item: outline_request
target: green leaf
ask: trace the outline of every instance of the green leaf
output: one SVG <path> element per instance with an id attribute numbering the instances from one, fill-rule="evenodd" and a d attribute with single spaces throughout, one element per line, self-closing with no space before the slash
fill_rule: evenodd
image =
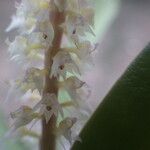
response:
<path id="1" fill-rule="evenodd" d="M 81 133 L 82 143 L 76 142 L 71 150 L 150 150 L 150 43 L 140 54 L 130 66 L 122 76 L 113 87 L 106 97 L 104 99 L 94 114 L 84 128 Z"/>

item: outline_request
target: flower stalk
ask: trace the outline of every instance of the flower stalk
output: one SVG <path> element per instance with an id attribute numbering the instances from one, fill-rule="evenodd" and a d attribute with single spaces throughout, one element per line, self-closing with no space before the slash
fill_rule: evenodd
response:
<path id="1" fill-rule="evenodd" d="M 55 35 L 52 43 L 52 47 L 49 48 L 48 51 L 45 52 L 45 69 L 48 70 L 49 74 L 46 74 L 45 79 L 45 84 L 43 94 L 49 93 L 53 93 L 56 95 L 58 95 L 58 86 L 57 82 L 58 82 L 56 77 L 54 77 L 50 78 L 51 69 L 53 61 L 52 60 L 52 59 L 56 54 L 60 48 L 63 34 L 63 29 L 61 28 L 60 27 L 61 24 L 64 23 L 65 19 L 65 13 L 63 12 L 59 12 L 57 8 L 55 7 L 51 15 L 50 19 L 54 29 L 54 35 Z M 56 144 L 54 131 L 56 128 L 56 121 L 57 119 L 55 115 L 52 115 L 52 116 L 47 124 L 45 118 L 42 121 L 42 135 L 40 143 L 41 150 L 55 150 L 55 146 Z"/>

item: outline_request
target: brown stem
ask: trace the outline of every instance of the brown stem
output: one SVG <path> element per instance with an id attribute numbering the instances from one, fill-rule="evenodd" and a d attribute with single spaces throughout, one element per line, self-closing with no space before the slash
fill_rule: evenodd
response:
<path id="1" fill-rule="evenodd" d="M 51 15 L 51 21 L 54 28 L 54 31 L 55 35 L 52 43 L 52 47 L 50 47 L 48 51 L 45 54 L 45 69 L 48 70 L 49 73 L 45 75 L 45 85 L 44 89 L 43 94 L 48 93 L 55 93 L 56 95 L 58 94 L 57 79 L 53 77 L 54 78 L 50 78 L 51 67 L 52 65 L 52 60 L 53 56 L 57 53 L 60 48 L 61 44 L 62 37 L 63 35 L 63 31 L 60 27 L 60 26 L 65 20 L 65 13 L 63 12 L 59 12 L 56 7 L 55 9 Z M 55 150 L 55 146 L 56 142 L 55 138 L 56 138 L 54 134 L 53 133 L 55 129 L 56 125 L 56 122 L 57 118 L 53 115 L 50 120 L 46 125 L 46 122 L 44 118 L 42 121 L 42 135 L 40 143 L 40 150 Z"/>

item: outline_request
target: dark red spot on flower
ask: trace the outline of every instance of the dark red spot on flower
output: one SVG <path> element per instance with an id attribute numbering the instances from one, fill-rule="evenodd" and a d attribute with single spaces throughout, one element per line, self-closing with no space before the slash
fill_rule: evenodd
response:
<path id="1" fill-rule="evenodd" d="M 45 34 L 43 34 L 43 38 L 46 39 L 47 39 L 48 36 Z"/>
<path id="2" fill-rule="evenodd" d="M 64 69 L 64 65 L 60 65 L 62 66 L 59 66 L 59 69 L 63 70 Z"/>
<path id="3" fill-rule="evenodd" d="M 72 33 L 72 34 L 76 34 L 76 29 L 74 29 Z"/>

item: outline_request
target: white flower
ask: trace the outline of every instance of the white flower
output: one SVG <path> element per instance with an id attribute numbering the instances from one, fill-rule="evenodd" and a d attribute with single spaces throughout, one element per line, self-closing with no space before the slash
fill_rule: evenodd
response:
<path id="1" fill-rule="evenodd" d="M 19 109 L 14 112 L 13 112 L 10 114 L 12 119 L 16 119 L 15 120 L 13 124 L 13 130 L 15 130 L 21 127 L 26 125 L 32 121 L 34 119 L 38 117 L 38 114 L 33 112 L 32 110 L 33 109 L 28 106 L 21 106 Z"/>
<path id="2" fill-rule="evenodd" d="M 49 20 L 41 23 L 38 23 L 37 28 L 36 26 L 37 30 L 38 31 L 42 32 L 45 36 L 45 40 L 48 42 L 47 46 L 49 49 L 49 46 L 52 46 L 52 42 L 54 37 L 54 30 L 52 25 Z"/>
<path id="3" fill-rule="evenodd" d="M 12 30 L 12 29 L 19 28 L 19 31 L 24 34 L 25 33 L 29 34 L 35 29 L 36 25 L 36 19 L 32 17 L 28 18 L 30 17 L 26 18 L 24 18 L 21 16 L 15 17 L 17 16 L 13 16 L 12 19 L 12 20 L 11 24 L 7 27 L 6 32 L 8 32 Z"/>
<path id="4" fill-rule="evenodd" d="M 25 37 L 21 36 L 16 36 L 14 41 L 11 43 L 7 38 L 6 42 L 9 46 L 8 50 L 10 54 L 11 58 L 12 59 L 16 59 L 20 61 L 21 61 L 19 57 L 25 55 L 23 54 L 25 49 L 26 49 L 27 45 L 27 39 Z"/>
<path id="5" fill-rule="evenodd" d="M 32 47 L 29 49 L 44 49 L 48 46 L 46 45 L 49 45 L 50 40 L 49 42 L 48 39 L 47 35 L 43 34 L 45 33 L 39 32 L 33 32 L 32 35 L 31 33 L 29 37 L 28 35 L 28 43 L 30 46 L 28 47 Z"/>
<path id="6" fill-rule="evenodd" d="M 82 10 L 84 10 L 88 8 L 88 9 L 90 8 L 94 9 L 90 6 L 92 5 L 86 0 L 54 0 L 55 5 L 56 5 L 60 12 L 63 11 L 69 12 L 68 13 L 72 12 L 76 13 L 74 12 L 82 12 Z"/>
<path id="7" fill-rule="evenodd" d="M 90 42 L 91 41 L 84 41 L 78 44 L 78 48 L 66 48 L 66 49 L 64 48 L 65 51 L 76 54 L 82 64 L 83 63 L 85 63 L 81 65 L 93 64 L 92 57 L 91 55 L 93 51 L 94 51 L 96 47 L 93 48 L 93 47 Z"/>
<path id="8" fill-rule="evenodd" d="M 58 78 L 59 76 L 60 75 L 65 78 L 66 78 L 67 71 L 71 73 L 75 73 L 80 74 L 80 73 L 79 69 L 77 65 L 71 57 L 69 53 L 65 51 L 61 50 L 63 51 L 59 51 L 53 58 L 53 62 L 51 72 L 51 77 L 53 76 Z"/>
<path id="9" fill-rule="evenodd" d="M 47 36 L 41 32 L 35 32 L 31 34 L 29 35 L 31 36 L 16 36 L 14 41 L 12 42 L 10 42 L 7 38 L 6 43 L 7 43 L 9 47 L 8 50 L 10 54 L 11 58 L 11 60 L 14 60 L 18 62 L 18 63 L 22 63 L 24 62 L 28 63 L 34 59 L 36 60 L 37 58 L 39 61 L 40 56 L 43 55 L 44 55 L 44 50 L 48 48 L 50 43 L 47 38 L 45 40 L 45 36 Z"/>
<path id="10" fill-rule="evenodd" d="M 12 17 L 12 21 L 11 23 L 6 30 L 7 31 L 9 31 L 16 28 L 19 28 L 20 33 L 25 34 L 29 34 L 33 31 L 35 30 L 36 26 L 37 23 L 40 22 L 48 21 L 49 19 L 49 2 L 44 0 L 21 0 L 23 1 L 19 4 L 20 3 L 16 3 L 16 6 L 17 10 L 16 15 Z"/>
<path id="11" fill-rule="evenodd" d="M 78 44 L 82 37 L 84 37 L 87 32 L 90 33 L 95 36 L 95 35 L 91 27 L 86 19 L 86 17 L 85 19 L 82 15 L 75 13 L 70 13 L 72 14 L 68 14 L 66 20 L 66 22 L 61 26 L 64 30 L 64 31 L 68 36 L 68 37 L 72 39 L 76 46 L 78 47 Z"/>
<path id="12" fill-rule="evenodd" d="M 79 89 L 80 91 L 80 89 L 84 84 L 85 86 L 85 82 L 84 82 L 80 80 L 76 77 L 74 76 L 72 76 L 68 78 L 64 81 L 60 82 L 60 88 L 64 88 L 68 93 L 72 100 L 78 104 L 78 100 L 79 101 L 82 99 L 79 94 L 78 91 Z"/>
<path id="13" fill-rule="evenodd" d="M 78 48 L 76 52 L 75 52 L 80 59 L 81 61 L 90 62 L 92 61 L 91 58 L 92 46 L 90 42 L 89 41 L 85 41 L 79 44 L 79 50 Z"/>
<path id="14" fill-rule="evenodd" d="M 80 138 L 74 137 L 73 138 L 71 129 L 76 122 L 77 120 L 77 118 L 73 117 L 75 118 L 66 117 L 68 118 L 66 118 L 60 122 L 56 132 L 56 134 L 60 136 L 64 136 L 64 138 L 68 141 L 70 142 L 68 143 L 72 144 L 73 141 L 76 140 L 80 140 Z"/>
<path id="15" fill-rule="evenodd" d="M 93 7 L 89 6 L 87 8 L 86 6 L 83 10 L 82 8 L 81 11 L 82 17 L 83 15 L 86 21 L 90 26 L 94 27 L 94 11 Z"/>
<path id="16" fill-rule="evenodd" d="M 42 99 L 33 109 L 35 110 L 39 108 L 40 108 L 40 114 L 44 114 L 45 120 L 46 118 L 46 123 L 48 123 L 48 122 L 52 116 L 54 114 L 57 118 L 59 112 L 62 118 L 64 116 L 63 111 L 61 107 L 55 94 L 51 93 L 53 94 L 48 93 L 44 95 Z"/>
<path id="17" fill-rule="evenodd" d="M 22 106 L 18 109 L 15 111 L 10 113 L 11 118 L 14 119 L 19 117 L 27 113 L 33 112 L 32 111 L 32 109 L 28 106 L 22 105 L 24 106 Z"/>
<path id="18" fill-rule="evenodd" d="M 76 46 L 77 48 L 79 43 L 81 39 L 83 39 L 87 32 L 90 33 L 95 36 L 94 31 L 93 33 L 92 27 L 94 27 L 94 10 L 89 1 L 85 0 L 69 0 L 65 1 L 66 3 L 62 0 L 54 0 L 55 4 L 58 8 L 61 11 L 65 11 L 66 13 L 66 21 L 61 26 L 64 30 L 65 34 L 68 36 L 69 40 L 72 39 L 72 40 Z"/>
<path id="19" fill-rule="evenodd" d="M 43 87 L 43 78 L 46 72 L 43 70 L 41 70 L 37 68 L 32 67 L 28 69 L 27 68 L 25 75 L 23 79 L 19 80 L 18 79 L 17 85 L 21 90 L 26 92 L 26 91 L 30 90 L 32 91 L 36 89 L 40 92 L 38 93 L 42 93 Z"/>
<path id="20" fill-rule="evenodd" d="M 17 6 L 18 12 L 22 12 L 25 16 L 28 16 L 29 14 L 36 17 L 40 16 L 41 14 L 44 15 L 44 12 L 42 11 L 45 11 L 45 13 L 49 10 L 50 6 L 49 5 L 49 0 L 22 0 L 22 2 Z"/>
<path id="21" fill-rule="evenodd" d="M 79 12 L 79 2 L 78 4 L 79 0 L 54 0 L 55 5 L 56 5 L 60 12 L 64 11 L 69 12 Z"/>

